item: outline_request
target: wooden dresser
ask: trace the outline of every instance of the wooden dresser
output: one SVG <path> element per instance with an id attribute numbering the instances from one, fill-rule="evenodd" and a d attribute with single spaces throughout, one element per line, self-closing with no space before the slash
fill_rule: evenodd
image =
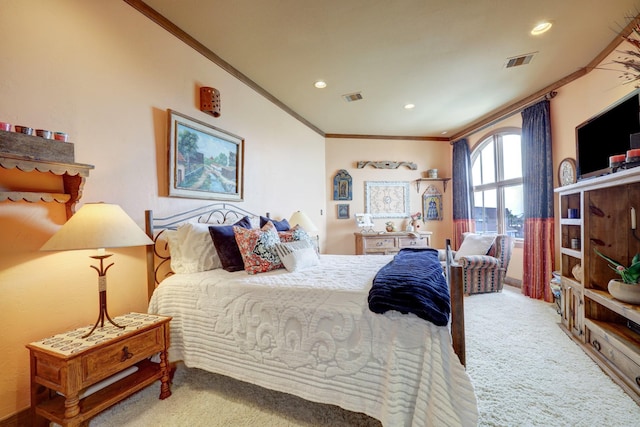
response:
<path id="1" fill-rule="evenodd" d="M 430 243 L 432 232 L 399 232 L 367 233 L 358 233 L 354 233 L 356 249 L 356 255 L 373 254 L 396 254 L 400 249 L 407 248 L 417 248 L 431 247 Z"/>
<path id="2" fill-rule="evenodd" d="M 92 328 L 85 327 L 55 335 L 29 344 L 31 371 L 31 406 L 33 426 L 46 426 L 51 421 L 63 426 L 73 426 L 88 425 L 88 421 L 98 413 L 148 385 L 160 380 L 160 400 L 170 396 L 169 369 L 167 361 L 167 351 L 169 344 L 169 317 L 138 313 L 130 313 L 113 319 L 125 328 L 121 329 L 111 325 L 96 329 L 94 333 L 86 338 L 81 337 Z M 148 359 L 159 352 L 159 364 Z"/>

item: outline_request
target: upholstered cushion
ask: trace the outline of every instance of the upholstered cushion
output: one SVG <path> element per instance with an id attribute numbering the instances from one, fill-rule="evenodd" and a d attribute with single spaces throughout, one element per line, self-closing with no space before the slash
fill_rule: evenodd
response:
<path id="1" fill-rule="evenodd" d="M 319 258 L 313 246 L 307 241 L 303 240 L 284 243 L 276 244 L 276 252 L 280 258 L 285 268 L 290 272 L 303 270 L 305 269 L 319 264 Z"/>
<path id="2" fill-rule="evenodd" d="M 261 229 L 248 229 L 234 226 L 233 228 L 238 247 L 244 264 L 245 271 L 249 274 L 261 273 L 281 268 L 283 265 L 276 251 L 276 245 L 280 243 L 277 230 L 272 222 L 268 221 Z"/>
<path id="3" fill-rule="evenodd" d="M 481 255 L 469 255 L 461 258 L 460 263 L 461 266 L 466 269 L 486 269 L 495 270 L 500 268 L 500 260 L 494 257 Z"/>
<path id="4" fill-rule="evenodd" d="M 456 253 L 454 259 L 455 261 L 459 261 L 461 257 L 473 255 L 486 255 L 493 244 L 496 236 L 492 235 L 468 233 L 465 236 L 460 247 Z"/>
<path id="5" fill-rule="evenodd" d="M 244 266 L 243 259 L 237 244 L 233 228 L 234 226 L 248 229 L 252 228 L 250 218 L 247 216 L 232 225 L 209 226 L 209 232 L 222 265 L 223 269 L 230 272 L 243 270 Z"/>
<path id="6" fill-rule="evenodd" d="M 280 221 L 276 221 L 267 217 L 261 216 L 260 217 L 260 228 L 261 228 L 269 221 L 273 223 L 277 231 L 287 231 L 290 229 L 290 225 L 287 219 L 283 219 Z"/>

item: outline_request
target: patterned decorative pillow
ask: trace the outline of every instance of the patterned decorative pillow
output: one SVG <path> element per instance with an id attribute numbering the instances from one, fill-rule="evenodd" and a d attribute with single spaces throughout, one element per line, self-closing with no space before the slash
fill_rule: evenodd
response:
<path id="1" fill-rule="evenodd" d="M 290 225 L 287 219 L 283 219 L 280 221 L 276 221 L 267 217 L 261 216 L 260 217 L 260 228 L 262 228 L 267 222 L 271 221 L 274 225 L 275 226 L 277 231 L 286 231 L 290 230 Z"/>
<path id="2" fill-rule="evenodd" d="M 319 264 L 319 259 L 314 247 L 307 241 L 302 240 L 285 243 L 276 244 L 276 251 L 286 269 L 290 272 L 299 271 Z"/>
<path id="3" fill-rule="evenodd" d="M 278 269 L 284 267 L 275 249 L 276 245 L 280 243 L 278 233 L 273 223 L 269 221 L 260 229 L 247 229 L 240 227 L 233 227 L 237 244 L 241 254 L 245 271 L 249 274 L 256 274 Z"/>
<path id="4" fill-rule="evenodd" d="M 298 241 L 308 241 L 312 248 L 317 248 L 313 238 L 301 227 L 297 225 L 287 231 L 279 231 L 278 234 L 281 242 L 285 243 L 289 242 Z"/>
<path id="5" fill-rule="evenodd" d="M 230 272 L 239 271 L 244 269 L 243 260 L 235 238 L 233 227 L 251 228 L 251 222 L 248 216 L 231 225 L 209 226 L 209 232 L 213 241 L 216 251 L 220 259 L 223 269 Z"/>

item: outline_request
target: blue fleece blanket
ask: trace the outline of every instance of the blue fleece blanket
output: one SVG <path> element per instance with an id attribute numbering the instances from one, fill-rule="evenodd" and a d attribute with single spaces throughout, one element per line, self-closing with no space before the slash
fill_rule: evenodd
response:
<path id="1" fill-rule="evenodd" d="M 368 298 L 369 307 L 371 311 L 381 314 L 389 310 L 395 310 L 405 314 L 412 313 L 439 326 L 444 326 L 448 324 L 450 312 L 450 297 L 447 283 L 435 249 L 414 249 L 409 248 L 401 250 L 388 264 L 381 268 L 375 277 Z"/>

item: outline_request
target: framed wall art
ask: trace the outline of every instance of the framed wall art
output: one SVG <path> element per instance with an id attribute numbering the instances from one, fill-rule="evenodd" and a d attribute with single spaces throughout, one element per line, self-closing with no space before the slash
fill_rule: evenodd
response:
<path id="1" fill-rule="evenodd" d="M 426 189 L 422 196 L 422 204 L 423 216 L 424 220 L 430 220 L 428 221 L 438 220 L 438 221 L 443 219 L 442 199 L 442 195 L 435 186 L 429 185 Z"/>
<path id="2" fill-rule="evenodd" d="M 406 218 L 410 216 L 409 182 L 368 181 L 366 181 L 365 186 L 366 212 L 370 214 L 372 218 Z"/>
<path id="3" fill-rule="evenodd" d="M 168 109 L 169 115 L 169 196 L 218 200 L 243 201 L 243 176 L 244 142 L 243 138 Z"/>
<path id="4" fill-rule="evenodd" d="M 334 200 L 352 200 L 352 178 L 346 170 L 343 169 L 338 171 L 334 178 L 333 185 L 333 196 Z"/>
<path id="5" fill-rule="evenodd" d="M 337 218 L 340 219 L 349 219 L 350 215 L 349 214 L 349 205 L 347 204 L 338 204 L 337 207 Z"/>

